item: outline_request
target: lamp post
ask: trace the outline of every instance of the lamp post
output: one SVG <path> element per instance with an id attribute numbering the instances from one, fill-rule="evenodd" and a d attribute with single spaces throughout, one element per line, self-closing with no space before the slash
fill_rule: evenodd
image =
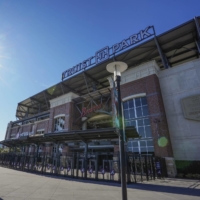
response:
<path id="1" fill-rule="evenodd" d="M 121 72 L 124 72 L 128 67 L 126 63 L 117 61 L 119 62 L 113 62 L 109 64 L 108 64 L 106 68 L 108 72 L 114 73 L 114 81 L 116 82 L 117 88 L 117 92 L 118 110 L 118 127 L 115 127 L 118 129 L 119 135 L 120 154 L 120 159 L 121 177 L 122 196 L 122 200 L 127 200 L 127 195 L 126 176 L 126 170 L 125 166 L 126 166 L 125 158 L 124 139 L 124 134 L 122 126 L 122 114 L 121 97 L 120 86 L 121 76 Z M 114 87 L 113 90 L 115 89 Z"/>

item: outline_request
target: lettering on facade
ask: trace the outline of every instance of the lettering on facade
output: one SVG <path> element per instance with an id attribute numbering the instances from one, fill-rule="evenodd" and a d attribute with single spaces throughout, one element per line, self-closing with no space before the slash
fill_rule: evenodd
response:
<path id="1" fill-rule="evenodd" d="M 102 49 L 96 52 L 95 57 L 95 63 L 98 63 L 103 62 L 103 61 L 108 59 L 109 57 L 109 47 L 107 47 L 109 46 L 105 47 Z"/>
<path id="2" fill-rule="evenodd" d="M 89 109 L 88 109 L 85 107 L 82 108 L 82 110 L 81 117 L 85 117 L 85 116 L 94 112 L 102 108 L 102 104 L 95 106 Z"/>
<path id="3" fill-rule="evenodd" d="M 18 137 L 28 136 L 29 134 L 29 132 L 24 132 L 19 134 L 21 135 Z"/>
<path id="4" fill-rule="evenodd" d="M 134 34 L 125 39 L 118 43 L 117 43 L 110 47 L 107 46 L 96 52 L 95 54 L 96 55 L 89 58 L 78 64 L 67 70 L 62 73 L 62 80 L 75 74 L 81 71 L 83 71 L 87 68 L 91 66 L 97 65 L 97 64 L 107 60 L 112 57 L 116 55 L 121 51 L 125 50 L 125 49 L 130 47 L 143 40 L 153 35 L 155 35 L 154 27 L 153 26 L 149 26 L 143 30 L 140 31 L 136 34 Z"/>
<path id="5" fill-rule="evenodd" d="M 192 96 L 182 99 L 181 102 L 183 110 L 184 116 L 187 119 L 200 121 L 200 95 L 195 95 L 193 96 Z"/>

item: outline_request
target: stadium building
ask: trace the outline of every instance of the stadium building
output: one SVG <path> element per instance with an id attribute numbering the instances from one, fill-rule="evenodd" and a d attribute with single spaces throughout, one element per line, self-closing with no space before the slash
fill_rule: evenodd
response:
<path id="1" fill-rule="evenodd" d="M 102 154 L 100 159 L 104 159 L 104 152 L 115 153 L 119 152 L 119 143 L 116 131 L 113 89 L 113 75 L 106 70 L 106 66 L 113 61 L 122 61 L 128 65 L 128 69 L 121 75 L 121 91 L 123 110 L 124 128 L 126 136 L 126 148 L 128 152 L 145 155 L 152 155 L 165 158 L 168 176 L 175 176 L 177 172 L 176 163 L 183 161 L 200 162 L 200 58 L 200 16 L 159 35 L 155 34 L 154 26 L 150 26 L 126 38 L 110 47 L 106 46 L 89 58 L 70 68 L 62 73 L 62 81 L 18 103 L 16 111 L 16 121 L 9 122 L 6 130 L 5 139 L 2 144 L 9 147 L 20 147 L 22 151 L 54 154 L 58 152 L 62 155 L 74 152 L 79 153 L 85 152 L 93 154 L 100 151 Z"/>

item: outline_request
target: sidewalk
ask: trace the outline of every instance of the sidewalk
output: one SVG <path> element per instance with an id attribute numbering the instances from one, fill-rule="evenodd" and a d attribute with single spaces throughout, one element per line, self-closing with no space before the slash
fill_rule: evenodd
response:
<path id="1" fill-rule="evenodd" d="M 75 179 L 65 179 L 61 177 L 51 176 L 45 176 L 23 172 L 5 168 L 0 167 L 0 200 L 24 200 L 22 199 L 31 200 L 90 200 L 121 200 L 121 189 L 120 184 L 114 183 L 100 182 L 79 180 Z M 131 200 L 195 200 L 200 199 L 200 181 L 196 180 L 167 179 L 166 179 L 164 180 L 160 180 L 152 181 L 141 183 L 128 185 L 128 199 Z"/>

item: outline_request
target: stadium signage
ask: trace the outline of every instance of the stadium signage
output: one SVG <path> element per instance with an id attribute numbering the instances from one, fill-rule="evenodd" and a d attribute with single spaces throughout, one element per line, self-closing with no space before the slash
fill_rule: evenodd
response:
<path id="1" fill-rule="evenodd" d="M 135 44 L 140 42 L 145 39 L 153 35 L 155 35 L 155 31 L 153 26 L 149 26 L 143 30 L 140 31 L 136 34 L 134 34 L 125 39 L 124 38 L 121 42 L 117 43 L 110 47 L 107 46 L 101 49 L 95 53 L 95 56 L 90 57 L 87 59 L 67 70 L 62 73 L 62 80 L 66 79 L 66 78 L 71 76 L 81 71 L 83 71 L 87 68 L 91 66 L 94 66 L 102 62 L 107 60 L 112 57 L 116 55 L 120 52 L 130 47 Z"/>
<path id="2" fill-rule="evenodd" d="M 81 117 L 85 117 L 85 116 L 94 112 L 101 109 L 102 108 L 102 104 L 98 104 L 100 105 L 97 105 L 89 109 L 88 109 L 84 107 L 82 109 Z"/>
<path id="3" fill-rule="evenodd" d="M 187 119 L 193 120 L 200 121 L 200 94 L 196 94 L 198 95 L 194 95 L 181 99 L 181 101 L 184 117 Z"/>

